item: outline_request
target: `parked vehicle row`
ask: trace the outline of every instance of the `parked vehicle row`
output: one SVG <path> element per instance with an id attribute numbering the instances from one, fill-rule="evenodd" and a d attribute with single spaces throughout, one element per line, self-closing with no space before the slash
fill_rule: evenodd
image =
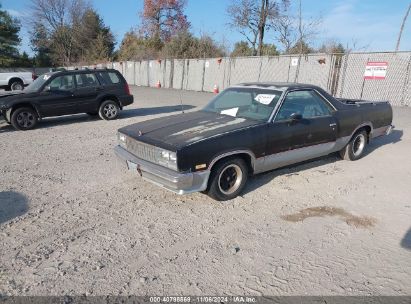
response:
<path id="1" fill-rule="evenodd" d="M 206 107 L 199 111 L 169 116 L 129 125 L 118 130 L 119 145 L 115 148 L 115 152 L 128 169 L 137 172 L 144 178 L 166 189 L 179 194 L 204 192 L 214 199 L 221 201 L 233 199 L 243 191 L 249 176 L 337 152 L 345 159 L 353 161 L 362 157 L 369 141 L 373 138 L 391 133 L 393 114 L 389 102 L 378 102 L 336 99 L 317 86 L 291 83 L 244 83 L 227 89 L 213 99 Z M 39 120 L 45 117 L 82 113 L 99 116 L 106 121 L 117 118 L 122 108 L 134 102 L 126 81 L 118 71 L 111 69 L 101 70 L 57 71 L 42 75 L 21 92 L 14 92 L 0 98 L 0 110 L 6 121 L 18 130 L 28 130 L 34 128 Z"/>
<path id="2" fill-rule="evenodd" d="M 18 130 L 26 130 L 33 129 L 41 119 L 46 117 L 57 116 L 81 113 L 86 113 L 93 116 L 99 115 L 101 119 L 108 120 L 116 119 L 121 109 L 133 103 L 133 97 L 130 93 L 129 87 L 123 76 L 117 70 L 107 69 L 102 70 L 60 71 L 45 74 L 39 77 L 24 90 L 20 92 L 15 92 L 5 95 L 0 95 L 0 112 L 4 116 L 5 120 Z"/>

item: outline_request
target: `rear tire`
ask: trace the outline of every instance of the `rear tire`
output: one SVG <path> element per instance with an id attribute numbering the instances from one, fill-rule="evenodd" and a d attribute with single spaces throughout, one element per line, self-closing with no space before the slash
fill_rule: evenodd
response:
<path id="1" fill-rule="evenodd" d="M 354 161 L 359 159 L 363 156 L 367 142 L 368 135 L 366 131 L 362 130 L 354 134 L 349 143 L 340 152 L 340 156 L 345 160 Z"/>
<path id="2" fill-rule="evenodd" d="M 214 168 L 210 177 L 209 186 L 207 192 L 208 196 L 218 201 L 225 201 L 233 199 L 239 195 L 244 188 L 247 181 L 248 175 L 248 167 L 244 160 L 240 158 L 228 158 L 216 164 Z"/>
<path id="3" fill-rule="evenodd" d="M 12 114 L 11 117 L 11 125 L 17 130 L 25 131 L 28 130 L 33 129 L 37 124 L 38 120 L 38 116 L 35 110 L 31 108 L 27 107 L 17 108 Z"/>
<path id="4" fill-rule="evenodd" d="M 98 113 L 101 119 L 106 120 L 113 120 L 117 118 L 119 114 L 120 109 L 117 103 L 118 102 L 116 102 L 112 100 L 105 100 L 100 106 L 99 111 Z"/>
<path id="5" fill-rule="evenodd" d="M 10 85 L 10 90 L 13 91 L 19 91 L 24 90 L 24 86 L 23 82 L 16 80 L 18 81 L 13 81 Z"/>

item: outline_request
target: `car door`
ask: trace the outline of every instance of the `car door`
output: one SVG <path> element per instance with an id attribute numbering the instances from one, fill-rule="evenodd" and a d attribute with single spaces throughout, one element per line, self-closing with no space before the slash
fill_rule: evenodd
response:
<path id="1" fill-rule="evenodd" d="M 267 147 L 265 161 L 265 166 L 267 170 L 273 169 L 302 161 L 326 154 L 330 150 L 335 143 L 337 133 L 335 119 L 332 115 L 332 111 L 326 106 L 319 108 L 317 97 L 312 90 L 299 90 L 289 92 L 285 97 L 283 102 L 268 130 Z"/>
<path id="2" fill-rule="evenodd" d="M 38 99 L 38 106 L 41 116 L 44 117 L 56 116 L 65 115 L 76 113 L 77 107 L 74 96 L 74 92 L 75 86 L 73 75 L 63 75 L 61 76 L 57 76 L 46 83 Z"/>
<path id="3" fill-rule="evenodd" d="M 92 113 L 98 111 L 98 96 L 103 89 L 100 84 L 95 74 L 91 72 L 89 73 L 81 73 L 75 74 L 76 88 L 74 95 L 78 106 L 78 113 Z"/>

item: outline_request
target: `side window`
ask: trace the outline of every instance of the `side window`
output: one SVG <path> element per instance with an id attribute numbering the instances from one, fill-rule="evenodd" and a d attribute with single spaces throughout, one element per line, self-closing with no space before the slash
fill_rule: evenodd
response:
<path id="1" fill-rule="evenodd" d="M 113 72 L 112 72 L 108 73 L 108 74 L 112 84 L 116 84 L 120 83 L 120 80 L 117 74 Z"/>
<path id="2" fill-rule="evenodd" d="M 327 116 L 331 115 L 332 109 L 315 91 L 307 90 L 295 91 L 288 93 L 279 111 L 275 121 L 281 121 L 286 120 L 294 113 L 301 114 L 303 118 L 308 119 L 310 118 Z"/>
<path id="3" fill-rule="evenodd" d="M 120 83 L 120 79 L 116 73 L 112 72 L 99 72 L 98 75 L 100 79 L 104 82 L 104 84 L 110 85 L 112 84 L 116 84 Z"/>
<path id="4" fill-rule="evenodd" d="M 50 90 L 53 91 L 69 91 L 73 89 L 74 89 L 74 83 L 73 76 L 71 75 L 68 75 L 64 76 L 59 76 L 54 79 L 49 83 L 48 87 L 50 87 Z"/>
<path id="5" fill-rule="evenodd" d="M 79 88 L 94 87 L 99 85 L 98 81 L 95 75 L 91 73 L 89 74 L 76 74 L 75 76 L 78 89 Z"/>

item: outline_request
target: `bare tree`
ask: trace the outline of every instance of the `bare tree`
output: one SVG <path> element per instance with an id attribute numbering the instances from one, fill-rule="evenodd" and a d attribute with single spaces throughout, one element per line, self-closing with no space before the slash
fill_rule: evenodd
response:
<path id="1" fill-rule="evenodd" d="M 37 41 L 38 44 L 53 50 L 52 57 L 53 61 L 64 65 L 69 65 L 72 61 L 75 50 L 73 47 L 76 39 L 76 33 L 77 35 L 81 32 L 75 25 L 80 23 L 80 19 L 84 16 L 85 12 L 91 7 L 87 0 L 31 0 L 31 15 L 30 22 L 32 26 L 32 36 L 35 35 L 34 31 L 41 26 L 44 31 L 43 39 L 41 41 Z"/>
<path id="2" fill-rule="evenodd" d="M 410 3 L 407 10 L 402 22 L 398 38 L 395 50 L 397 52 L 399 49 L 400 44 L 402 35 L 406 21 L 409 15 L 411 8 L 411 3 Z"/>
<path id="3" fill-rule="evenodd" d="M 315 39 L 319 32 L 319 28 L 323 20 L 319 17 L 304 18 L 301 5 L 301 0 L 299 2 L 297 15 L 292 14 L 286 10 L 282 10 L 284 13 L 274 18 L 270 18 L 269 22 L 276 34 L 276 39 L 282 46 L 285 53 L 289 53 L 292 49 L 292 53 L 296 53 L 296 49 L 298 49 L 297 53 L 302 54 L 310 48 L 306 47 L 311 44 Z"/>
<path id="4" fill-rule="evenodd" d="M 233 0 L 230 6 L 228 6 L 227 11 L 230 20 L 228 24 L 232 28 L 237 30 L 245 37 L 252 47 L 253 55 L 261 54 L 264 43 L 265 32 L 271 28 L 271 24 L 267 21 L 273 19 L 279 15 L 280 5 L 281 3 L 285 8 L 288 4 L 290 0 L 281 0 L 277 1 L 271 0 L 260 0 L 259 4 L 257 0 Z"/>

